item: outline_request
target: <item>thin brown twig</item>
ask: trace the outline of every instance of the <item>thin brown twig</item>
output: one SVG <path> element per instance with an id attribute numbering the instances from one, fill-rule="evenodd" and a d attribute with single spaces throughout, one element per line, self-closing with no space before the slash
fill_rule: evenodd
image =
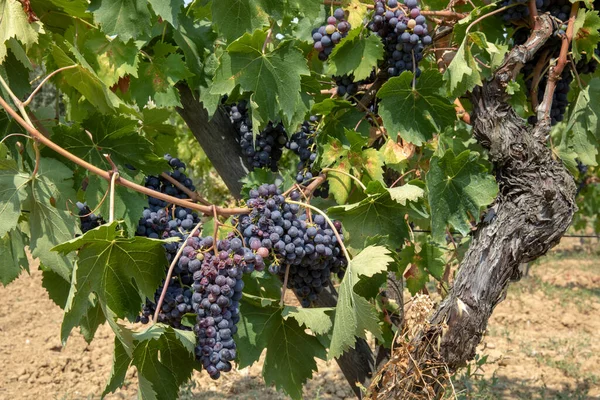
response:
<path id="1" fill-rule="evenodd" d="M 403 174 L 398 178 L 394 181 L 390 187 L 391 188 L 395 187 L 395 185 L 399 182 L 405 177 L 409 174 L 416 171 L 416 169 L 411 169 Z"/>
<path id="2" fill-rule="evenodd" d="M 423 10 L 419 13 L 422 15 L 428 17 L 428 16 L 439 17 L 447 19 L 458 20 L 462 19 L 468 16 L 468 14 L 447 10 L 435 11 Z"/>
<path id="3" fill-rule="evenodd" d="M 192 230 L 189 235 L 182 244 L 179 249 L 172 261 L 169 267 L 165 281 L 158 303 L 157 302 L 155 313 L 153 317 L 153 323 L 157 323 L 159 313 L 161 309 L 170 281 L 172 276 L 173 270 L 185 248 L 185 244 L 189 238 L 193 237 L 195 233 L 202 225 L 202 221 L 200 221 Z"/>
<path id="4" fill-rule="evenodd" d="M 185 186 L 167 173 L 163 172 L 160 176 L 171 183 L 179 189 L 188 195 L 192 201 L 200 203 L 204 205 L 210 206 L 212 204 L 205 199 L 196 192 L 192 191 Z"/>
<path id="5" fill-rule="evenodd" d="M 537 121 L 550 121 L 550 112 L 554 94 L 558 80 L 560 80 L 562 73 L 568 61 L 568 55 L 570 46 L 573 38 L 574 24 L 579 8 L 579 1 L 572 4 L 566 32 L 562 39 L 560 52 L 555 66 L 550 68 L 550 72 L 549 72 L 543 100 L 538 109 Z"/>
<path id="6" fill-rule="evenodd" d="M 92 173 L 108 181 L 110 180 L 110 172 L 97 167 L 78 157 L 56 144 L 42 134 L 34 127 L 28 123 L 12 109 L 4 99 L 0 95 L 0 106 L 5 109 L 8 114 L 31 135 L 44 145 L 59 154 Z M 212 207 L 199 204 L 167 195 L 119 177 L 116 181 L 117 184 L 128 188 L 151 197 L 166 201 L 169 203 L 192 209 L 210 215 L 212 212 Z M 226 216 L 230 216 L 238 214 L 249 214 L 250 208 L 226 208 L 215 206 L 219 215 Z"/>
<path id="7" fill-rule="evenodd" d="M 529 0 L 528 3 L 529 12 L 531 27 L 532 25 L 534 31 L 540 29 L 540 22 L 538 16 L 536 1 L 537 0 Z"/>
<path id="8" fill-rule="evenodd" d="M 58 73 L 69 69 L 75 68 L 79 65 L 72 65 L 70 66 L 62 67 L 54 71 L 45 77 L 43 80 L 34 90 L 22 104 L 25 108 L 33 99 L 33 98 L 48 80 Z"/>
<path id="9" fill-rule="evenodd" d="M 216 257 L 218 257 L 218 248 L 217 244 L 218 240 L 218 233 L 219 225 L 220 223 L 218 219 L 218 215 L 216 210 L 216 206 L 212 205 L 213 211 L 214 226 L 213 231 L 213 250 Z"/>

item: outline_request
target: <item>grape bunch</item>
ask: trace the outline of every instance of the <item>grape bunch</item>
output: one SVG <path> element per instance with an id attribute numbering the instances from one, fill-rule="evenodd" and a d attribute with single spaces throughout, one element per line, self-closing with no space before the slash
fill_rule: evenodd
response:
<path id="1" fill-rule="evenodd" d="M 336 86 L 336 94 L 341 97 L 347 96 L 350 97 L 355 96 L 359 91 L 360 85 L 364 85 L 369 84 L 374 82 L 376 78 L 375 70 L 373 70 L 370 75 L 370 76 L 365 79 L 356 82 L 353 75 L 333 76 Z"/>
<path id="2" fill-rule="evenodd" d="M 316 139 L 317 133 L 315 129 L 317 117 L 311 116 L 309 121 L 304 121 L 299 131 L 293 134 L 287 144 L 287 148 L 299 156 L 300 160 L 297 166 L 296 182 L 300 184 L 310 181 L 313 177 L 313 168 L 317 158 Z"/>
<path id="3" fill-rule="evenodd" d="M 339 43 L 342 38 L 346 36 L 351 28 L 350 24 L 345 19 L 345 13 L 343 9 L 339 8 L 334 11 L 333 15 L 328 17 L 326 25 L 313 29 L 312 36 L 314 42 L 313 46 L 318 52 L 318 58 L 322 61 L 327 60 L 335 45 Z"/>
<path id="4" fill-rule="evenodd" d="M 183 315 L 192 312 L 192 291 L 188 286 L 182 285 L 180 280 L 176 278 L 172 278 L 169 285 L 158 316 L 158 322 L 167 324 L 177 329 L 187 330 L 191 329 L 181 324 Z M 155 294 L 154 302 L 147 302 L 143 307 L 139 321 L 145 324 L 153 317 L 158 302 L 164 285 L 164 283 Z"/>
<path id="5" fill-rule="evenodd" d="M 199 216 L 190 209 L 169 204 L 162 200 L 148 196 L 148 208 L 145 208 L 138 223 L 136 235 L 157 239 L 166 239 L 174 237 L 184 240 L 195 226 L 200 222 Z M 174 270 L 174 275 L 169 283 L 167 295 L 180 300 L 167 302 L 168 297 L 163 305 L 157 320 L 178 328 L 184 329 L 181 325 L 181 319 L 184 314 L 190 311 L 187 306 L 191 304 L 189 292 L 185 290 L 193 284 L 192 276 L 186 266 L 181 265 L 181 258 Z M 147 176 L 145 186 L 153 190 L 179 198 L 188 198 L 188 195 L 162 176 Z M 165 158 L 173 170 L 166 173 L 191 191 L 196 189 L 191 180 L 185 173 L 186 165 L 177 158 L 166 155 Z M 165 283 L 164 281 L 155 294 L 154 299 L 148 299 L 143 306 L 140 322 L 146 323 L 155 312 L 157 303 Z M 182 242 L 164 243 L 168 262 L 166 266 L 170 265 Z"/>
<path id="6" fill-rule="evenodd" d="M 230 371 L 232 367 L 231 363 L 236 357 L 236 346 L 233 336 L 237 331 L 237 324 L 240 318 L 239 313 L 239 303 L 244 285 L 242 278 L 245 271 L 249 272 L 254 269 L 260 269 L 259 265 L 264 265 L 257 254 L 242 246 L 242 241 L 238 238 L 217 241 L 215 255 L 210 250 L 200 254 L 202 259 L 201 266 L 193 272 L 194 280 L 193 308 L 197 315 L 197 322 L 194 327 L 194 331 L 197 337 L 196 357 L 202 364 L 211 378 L 218 379 L 221 373 Z M 213 239 L 209 237 L 197 242 L 201 247 L 212 246 Z"/>
<path id="7" fill-rule="evenodd" d="M 317 298 L 319 293 L 329 284 L 331 273 L 342 274 L 348 261 L 343 257 L 341 247 L 336 235 L 323 216 L 319 215 L 312 217 L 296 204 L 287 203 L 284 197 L 275 185 L 263 185 L 251 191 L 247 206 L 252 209 L 250 214 L 238 217 L 237 227 L 244 237 L 246 245 L 257 249 L 257 252 L 271 253 L 269 271 L 285 280 L 286 270 L 288 270 L 287 286 L 295 292 L 304 307 L 310 306 Z M 290 200 L 296 201 L 300 200 L 300 192 L 294 191 L 290 193 Z M 340 222 L 334 222 L 335 229 L 342 239 Z"/>
<path id="8" fill-rule="evenodd" d="M 417 64 L 422 60 L 424 47 L 432 43 L 432 39 L 428 32 L 428 28 L 425 17 L 421 15 L 417 0 L 405 0 L 406 11 L 400 8 L 397 0 L 375 0 L 375 10 L 374 15 L 368 26 L 371 31 L 383 40 L 386 56 L 386 66 L 389 76 L 398 76 L 405 71 L 413 71 L 417 77 L 421 72 Z"/>
<path id="9" fill-rule="evenodd" d="M 226 106 L 230 119 L 238 134 L 238 140 L 249 165 L 253 168 L 261 168 L 265 167 L 269 168 L 273 171 L 277 171 L 277 164 L 282 155 L 282 151 L 287 141 L 287 134 L 282 124 L 278 123 L 269 122 L 265 129 L 260 132 L 254 137 L 252 129 L 252 121 L 248 111 L 247 102 L 243 100 L 238 103 L 231 106 Z"/>
<path id="10" fill-rule="evenodd" d="M 94 229 L 99 226 L 105 224 L 104 220 L 101 216 L 93 214 L 89 207 L 88 207 L 86 203 L 77 202 L 76 205 L 79 209 L 80 227 L 81 230 L 84 234 L 90 230 Z"/>

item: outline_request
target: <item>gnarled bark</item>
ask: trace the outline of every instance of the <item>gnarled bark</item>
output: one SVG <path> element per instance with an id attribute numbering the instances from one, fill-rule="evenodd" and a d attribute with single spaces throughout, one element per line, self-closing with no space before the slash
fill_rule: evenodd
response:
<path id="1" fill-rule="evenodd" d="M 370 399 L 429 398 L 439 395 L 449 374 L 473 358 L 495 306 L 503 300 L 510 280 L 519 278 L 519 263 L 532 261 L 544 254 L 558 242 L 570 224 L 575 210 L 575 185 L 572 177 L 560 162 L 553 159 L 550 149 L 544 144 L 550 129 L 549 119 L 545 118 L 533 128 L 527 125 L 507 102 L 506 84 L 516 77 L 520 69 L 546 41 L 552 33 L 552 22 L 548 16 L 541 16 L 540 27 L 524 45 L 515 47 L 491 79 L 473 92 L 471 97 L 474 109 L 472 116 L 474 137 L 486 148 L 495 167 L 496 177 L 500 190 L 497 198 L 473 235 L 473 240 L 462 262 L 453 287 L 422 332 L 404 347 L 404 359 L 399 355 L 380 370 L 370 389 Z"/>

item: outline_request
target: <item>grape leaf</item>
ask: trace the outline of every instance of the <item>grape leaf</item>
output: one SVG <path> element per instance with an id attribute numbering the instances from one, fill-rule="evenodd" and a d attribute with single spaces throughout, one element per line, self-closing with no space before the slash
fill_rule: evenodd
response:
<path id="1" fill-rule="evenodd" d="M 352 178 L 349 176 L 351 168 L 351 164 L 349 160 L 344 158 L 340 160 L 334 165 L 334 169 L 337 171 L 345 172 L 346 174 L 333 171 L 329 171 L 327 175 L 327 180 L 329 184 L 329 191 L 333 196 L 335 200 L 338 204 L 345 204 L 349 196 L 352 186 Z"/>
<path id="2" fill-rule="evenodd" d="M 178 28 L 179 26 L 179 13 L 183 3 L 179 0 L 148 0 L 156 14 L 158 15 L 164 20 L 168 21 L 173 27 Z"/>
<path id="3" fill-rule="evenodd" d="M 418 252 L 414 243 L 406 245 L 398 254 L 398 271 L 405 274 L 407 287 L 412 295 L 423 289 L 429 280 L 430 274 L 439 280 L 443 275 L 446 263 L 443 257 L 444 253 L 438 246 L 425 239 L 420 240 L 420 249 Z M 410 269 L 406 270 L 407 266 Z"/>
<path id="4" fill-rule="evenodd" d="M 125 42 L 132 38 L 136 38 L 149 34 L 151 26 L 151 16 L 148 7 L 148 2 L 144 0 L 91 0 L 89 10 L 93 13 L 95 22 L 99 24 L 108 36 L 116 35 Z"/>
<path id="5" fill-rule="evenodd" d="M 364 30 L 360 27 L 350 31 L 347 36 L 340 41 L 334 48 L 328 60 L 329 64 L 328 74 L 332 75 L 339 76 L 354 74 L 355 82 L 367 78 L 383 57 L 384 51 L 383 45 L 380 39 L 373 35 L 362 37 L 361 34 Z"/>
<path id="6" fill-rule="evenodd" d="M 98 301 L 96 299 L 88 309 L 88 310 L 79 323 L 82 335 L 88 344 L 91 343 L 95 335 L 97 328 L 104 323 L 106 319 Z"/>
<path id="7" fill-rule="evenodd" d="M 139 397 L 145 399 L 177 399 L 178 387 L 190 377 L 195 363 L 194 350 L 196 340 L 193 332 L 177 330 L 164 324 L 155 324 L 142 332 L 134 334 L 135 346 L 132 356 L 131 362 L 137 369 L 139 376 Z M 121 357 L 123 364 L 126 359 L 121 351 Z"/>
<path id="8" fill-rule="evenodd" d="M 267 33 L 259 30 L 251 34 L 246 34 L 228 46 L 227 51 L 221 58 L 221 63 L 215 74 L 211 94 L 229 94 L 237 84 L 245 91 L 252 92 L 252 101 L 256 103 L 258 108 L 253 108 L 253 118 L 260 120 L 263 126 L 269 121 L 275 121 L 283 119 L 284 125 L 288 125 L 295 115 L 298 107 L 303 107 L 300 94 L 301 88 L 301 76 L 310 74 L 303 54 L 288 41 L 281 44 L 271 52 L 264 53 L 262 49 Z"/>
<path id="9" fill-rule="evenodd" d="M 44 32 L 43 26 L 39 21 L 29 22 L 27 15 L 23 9 L 23 5 L 17 0 L 0 0 L 0 62 L 3 61 L 7 54 L 6 42 L 12 38 L 16 38 L 29 49 L 33 44 L 37 43 L 39 34 Z"/>
<path id="10" fill-rule="evenodd" d="M 215 53 L 209 53 L 209 49 L 211 49 L 216 38 L 216 34 L 212 31 L 212 25 L 207 21 L 199 21 L 197 22 L 186 16 L 181 17 L 179 29 L 173 31 L 173 38 L 185 56 L 185 60 L 187 67 L 193 75 L 186 80 L 190 83 L 190 87 L 195 87 L 208 84 L 207 80 L 210 79 L 205 71 L 205 67 L 207 63 L 206 59 L 211 57 Z M 202 99 L 204 104 L 207 102 Z"/>
<path id="11" fill-rule="evenodd" d="M 442 158 L 435 156 L 431 158 L 429 171 L 426 176 L 426 182 L 431 210 L 431 217 L 432 235 L 435 241 L 445 243 L 445 236 L 447 224 L 451 225 L 464 235 L 470 233 L 469 215 L 477 219 L 481 207 L 488 205 L 495 199 L 498 189 L 497 185 L 493 176 L 487 173 L 482 165 L 478 163 L 478 154 L 467 150 L 455 156 L 453 150 L 447 150 Z"/>
<path id="12" fill-rule="evenodd" d="M 79 65 L 74 68 L 62 71 L 61 76 L 68 85 L 74 88 L 80 93 L 93 105 L 101 112 L 105 114 L 110 113 L 114 110 L 115 105 L 112 101 L 116 101 L 116 96 L 108 91 L 106 87 L 92 71 L 91 66 L 89 69 Z M 76 65 L 77 63 L 61 48 L 53 44 L 50 51 L 58 67 L 64 67 Z"/>
<path id="13" fill-rule="evenodd" d="M 30 236 L 30 245 L 33 257 L 38 257 L 42 264 L 60 275 L 66 280 L 70 280 L 72 265 L 71 257 L 60 255 L 51 251 L 51 248 L 58 244 L 73 238 L 77 232 L 74 221 L 67 208 L 67 202 L 76 198 L 72 180 L 73 173 L 68 167 L 56 160 L 42 157 L 40 160 L 38 174 L 29 181 L 27 206 L 26 208 L 29 212 Z"/>
<path id="14" fill-rule="evenodd" d="M 381 330 L 374 306 L 354 291 L 354 287 L 360 280 L 359 276 L 371 277 L 386 270 L 388 265 L 394 261 L 388 249 L 382 246 L 369 246 L 350 261 L 339 289 L 338 304 L 336 308 L 335 317 L 329 354 L 329 358 L 337 358 L 350 348 L 354 348 L 356 340 L 355 336 L 366 338 L 366 331 L 372 332 L 375 337 L 381 338 Z"/>
<path id="15" fill-rule="evenodd" d="M 90 30 L 83 44 L 85 46 L 84 53 L 86 58 L 102 82 L 109 87 L 117 83 L 121 77 L 127 74 L 137 77 L 137 73 L 139 65 L 139 50 L 132 39 L 126 43 L 117 38 L 110 40 L 103 33 L 98 30 Z"/>
<path id="16" fill-rule="evenodd" d="M 250 365 L 259 358 L 262 350 L 266 348 L 266 354 L 263 366 L 263 376 L 267 385 L 274 383 L 278 390 L 283 390 L 291 397 L 295 399 L 302 399 L 302 386 L 312 375 L 317 369 L 315 357 L 325 359 L 326 355 L 324 347 L 317 338 L 306 333 L 295 318 L 283 318 L 281 308 L 269 306 L 263 307 L 258 307 L 247 301 L 241 301 L 241 320 L 239 324 L 238 337 L 237 341 L 240 363 L 240 368 Z"/>
<path id="17" fill-rule="evenodd" d="M 19 218 L 21 214 L 22 202 L 26 199 L 27 195 L 26 187 L 29 181 L 29 175 L 19 171 L 15 161 L 2 157 L 0 160 L 0 222 L 0 237 L 4 237 L 9 232 L 17 227 Z"/>
<path id="18" fill-rule="evenodd" d="M 584 58 L 589 61 L 594 55 L 595 50 L 600 42 L 600 16 L 598 15 L 598 11 L 594 10 L 579 9 L 578 13 L 573 26 L 573 39 L 572 44 L 573 52 L 573 56 L 575 63 Z"/>
<path id="19" fill-rule="evenodd" d="M 481 76 L 479 68 L 471 52 L 469 45 L 468 37 L 466 37 L 458 50 L 448 68 L 444 74 L 444 78 L 447 82 L 448 90 L 451 95 L 455 97 L 459 96 L 472 89 L 476 86 L 482 84 Z"/>
<path id="20" fill-rule="evenodd" d="M 299 324 L 303 325 L 317 335 L 322 335 L 327 334 L 332 327 L 332 317 L 327 314 L 336 309 L 331 307 L 323 308 L 301 308 L 289 306 L 286 306 L 282 313 L 283 318 L 286 319 L 290 317 L 294 318 Z"/>
<path id="21" fill-rule="evenodd" d="M 103 154 L 110 154 L 112 161 L 121 168 L 130 165 L 148 174 L 159 174 L 168 168 L 165 160 L 154 153 L 152 142 L 138 133 L 139 129 L 138 122 L 125 117 L 105 116 L 94 114 L 82 122 L 81 126 L 77 125 L 60 125 L 54 128 L 53 140 L 62 147 L 94 165 L 107 169 L 111 169 L 111 165 Z"/>
<path id="22" fill-rule="evenodd" d="M 600 78 L 596 77 L 590 81 L 588 86 L 581 90 L 575 103 L 567 127 L 570 132 L 569 141 L 581 162 L 587 165 L 598 166 L 598 144 L 600 141 L 599 127 L 600 113 L 600 102 L 597 101 L 600 95 Z"/>
<path id="23" fill-rule="evenodd" d="M 406 205 L 407 201 L 411 201 L 415 202 L 424 197 L 425 190 L 418 186 L 410 184 L 404 184 L 404 185 L 397 187 L 392 188 L 388 190 L 392 199 L 404 206 Z"/>
<path id="24" fill-rule="evenodd" d="M 432 138 L 432 133 L 443 131 L 448 125 L 453 124 L 456 119 L 454 107 L 446 97 L 440 96 L 439 91 L 442 86 L 442 79 L 440 74 L 432 69 L 421 73 L 413 90 L 413 73 L 405 72 L 398 77 L 392 78 L 382 86 L 377 95 L 381 99 L 380 114 L 389 136 L 395 141 L 399 134 L 404 140 L 419 146 Z"/>
<path id="25" fill-rule="evenodd" d="M 113 363 L 109 380 L 102 394 L 103 397 L 110 393 L 115 391 L 123 385 L 128 368 L 131 362 L 131 358 L 122 342 L 120 341 L 118 337 L 114 337 L 114 344 Z"/>
<path id="26" fill-rule="evenodd" d="M 156 57 L 150 62 L 141 62 L 138 73 L 138 77 L 130 80 L 130 90 L 139 107 L 145 106 L 151 98 L 154 101 L 157 107 L 166 107 L 181 106 L 178 92 L 175 86 L 176 83 L 192 76 L 180 54 L 170 54 L 165 57 Z"/>
<path id="27" fill-rule="evenodd" d="M 70 289 L 70 282 L 66 280 L 60 275 L 50 269 L 44 268 L 42 271 L 42 285 L 46 290 L 50 299 L 58 306 L 62 309 L 64 309 L 67 302 L 68 296 Z"/>
<path id="28" fill-rule="evenodd" d="M 89 294 L 94 291 L 102 303 L 107 304 L 119 318 L 127 317 L 133 319 L 139 313 L 141 303 L 147 298 L 153 298 L 156 289 L 165 275 L 166 256 L 161 241 L 140 237 L 129 238 L 124 236 L 122 231 L 116 230 L 120 221 L 116 221 L 111 224 L 103 225 L 87 232 L 83 235 L 54 247 L 53 251 L 64 254 L 78 250 L 78 265 L 73 274 L 73 280 L 76 292 L 72 301 L 74 309 L 83 301 L 87 301 Z"/>
<path id="29" fill-rule="evenodd" d="M 263 26 L 268 25 L 269 17 L 259 6 L 259 1 L 255 0 L 231 0 L 227 1 L 212 1 L 212 20 L 219 30 L 225 37 L 230 42 L 248 32 L 252 32 Z"/>
<path id="30" fill-rule="evenodd" d="M 399 247 L 408 235 L 408 228 L 404 216 L 408 210 L 392 199 L 389 192 L 377 181 L 371 181 L 367 187 L 368 197 L 356 203 L 337 206 L 328 208 L 328 215 L 341 221 L 345 229 L 349 232 L 348 245 L 356 249 L 360 249 L 367 238 L 378 235 L 387 236 L 387 243 L 392 247 Z"/>
<path id="31" fill-rule="evenodd" d="M 27 243 L 27 237 L 18 229 L 13 229 L 0 238 L 0 260 L 2 260 L 0 267 L 0 282 L 5 286 L 18 277 L 22 269 L 23 269 L 29 272 L 29 263 L 25 253 L 24 248 Z"/>

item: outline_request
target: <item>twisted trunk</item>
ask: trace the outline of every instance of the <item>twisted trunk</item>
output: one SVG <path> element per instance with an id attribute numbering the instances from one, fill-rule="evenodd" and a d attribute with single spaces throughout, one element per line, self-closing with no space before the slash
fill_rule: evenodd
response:
<path id="1" fill-rule="evenodd" d="M 444 389 L 444 383 L 451 373 L 473 358 L 494 308 L 505 298 L 509 281 L 520 277 L 519 264 L 535 260 L 557 244 L 569 225 L 576 210 L 575 199 L 576 188 L 572 177 L 560 162 L 553 159 L 551 150 L 544 144 L 551 128 L 549 118 L 544 118 L 534 127 L 529 127 L 507 102 L 508 98 L 505 89 L 508 82 L 516 77 L 520 69 L 550 37 L 553 28 L 550 18 L 542 15 L 540 27 L 524 45 L 515 47 L 490 81 L 473 91 L 471 98 L 474 109 L 472 116 L 474 137 L 486 148 L 495 167 L 496 177 L 500 190 L 497 198 L 475 232 L 469 249 L 462 262 L 453 287 L 421 333 L 400 351 L 401 356 L 395 358 L 380 370 L 370 389 L 369 397 L 379 399 L 416 398 L 438 396 Z"/>

